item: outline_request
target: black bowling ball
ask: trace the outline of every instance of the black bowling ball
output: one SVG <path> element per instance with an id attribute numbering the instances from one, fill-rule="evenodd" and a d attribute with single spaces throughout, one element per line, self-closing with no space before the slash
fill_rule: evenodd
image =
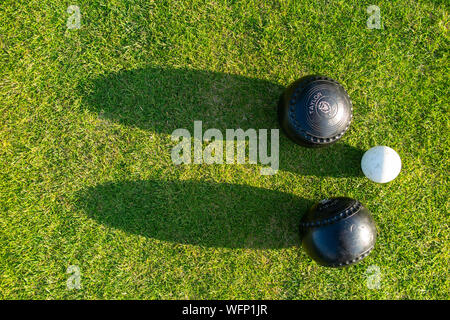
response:
<path id="1" fill-rule="evenodd" d="M 319 147 L 328 145 L 333 143 L 340 139 L 349 127 L 352 117 L 352 104 L 350 98 L 344 88 L 336 81 L 327 77 L 321 76 L 306 76 L 292 83 L 284 92 L 281 96 L 278 106 L 278 116 L 280 125 L 288 137 L 296 143 L 308 147 Z"/>
<path id="2" fill-rule="evenodd" d="M 374 247 L 376 239 L 376 228 L 375 223 L 368 210 L 358 201 L 350 198 L 342 197 L 323 200 L 313 206 L 305 215 L 301 220 L 300 229 L 302 240 L 302 245 L 307 254 L 320 265 L 331 267 L 341 267 L 353 264 L 361 260 L 367 256 Z"/>

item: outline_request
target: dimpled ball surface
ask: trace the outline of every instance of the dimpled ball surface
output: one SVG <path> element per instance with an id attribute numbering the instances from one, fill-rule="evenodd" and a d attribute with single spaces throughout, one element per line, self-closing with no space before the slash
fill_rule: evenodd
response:
<path id="1" fill-rule="evenodd" d="M 389 147 L 385 146 L 377 146 L 368 150 L 363 156 L 361 162 L 361 167 L 364 174 L 367 178 L 375 182 L 380 183 L 385 183 L 393 180 L 397 177 L 401 170 L 401 160 L 399 156 L 396 151 Z"/>
<path id="2" fill-rule="evenodd" d="M 300 78 L 290 85 L 281 96 L 278 106 L 278 116 L 281 128 L 291 140 L 300 145 L 307 147 L 323 147 L 332 144 L 339 140 L 348 129 L 352 118 L 352 104 L 349 96 L 344 88 L 337 81 L 327 77 L 318 75 L 311 75 Z"/>
<path id="3" fill-rule="evenodd" d="M 374 247 L 376 240 L 376 228 L 375 223 L 368 209 L 362 205 L 359 201 L 346 197 L 339 197 L 337 198 L 325 199 L 316 204 L 305 214 L 300 223 L 300 232 L 302 240 L 302 246 L 308 255 L 319 264 L 328 267 L 344 267 L 358 262 L 367 257 Z"/>

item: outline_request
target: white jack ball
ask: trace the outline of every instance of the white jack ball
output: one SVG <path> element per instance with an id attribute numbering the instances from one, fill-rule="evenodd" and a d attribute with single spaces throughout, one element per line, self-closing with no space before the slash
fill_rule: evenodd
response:
<path id="1" fill-rule="evenodd" d="M 378 183 L 385 183 L 391 181 L 397 177 L 401 170 L 401 161 L 400 157 L 395 150 L 389 147 L 385 146 L 376 146 L 366 151 L 362 158 L 361 163 L 362 170 L 366 177 L 371 180 Z"/>

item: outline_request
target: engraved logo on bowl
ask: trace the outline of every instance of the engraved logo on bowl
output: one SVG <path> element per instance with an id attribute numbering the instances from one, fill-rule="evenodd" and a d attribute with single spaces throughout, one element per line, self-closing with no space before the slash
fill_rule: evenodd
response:
<path id="1" fill-rule="evenodd" d="M 317 114 L 322 117 L 329 119 L 334 117 L 336 115 L 337 111 L 337 103 L 328 97 L 323 97 L 316 102 L 315 107 Z"/>

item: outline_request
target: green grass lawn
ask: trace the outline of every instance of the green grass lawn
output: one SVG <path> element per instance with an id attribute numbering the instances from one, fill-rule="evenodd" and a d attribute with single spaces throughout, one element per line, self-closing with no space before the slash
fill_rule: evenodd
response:
<path id="1" fill-rule="evenodd" d="M 139 1 L 26 1 L 7 0 L 0 3 L 0 299 L 445 299 L 449 298 L 449 66 L 449 5 L 447 1 L 326 1 Z M 192 132 L 194 120 L 203 120 L 203 129 L 278 128 L 276 106 L 280 93 L 291 82 L 307 74 L 323 74 L 338 80 L 347 90 L 354 105 L 354 119 L 349 131 L 336 145 L 318 150 L 301 148 L 280 132 L 280 170 L 275 176 L 260 176 L 261 165 L 173 165 L 171 158 L 173 129 L 186 128 Z M 374 251 L 362 262 L 344 269 L 321 268 L 301 250 L 298 232 L 299 219 L 314 202 L 332 196 L 355 197 L 370 209 L 377 224 L 378 238 Z M 402 157 L 402 173 L 391 183 L 377 185 L 364 177 L 360 168 L 361 154 L 374 145 L 388 145 Z M 81 29 L 67 29 L 67 6 L 77 4 L 81 12 Z M 67 290 L 68 266 L 77 265 L 81 273 L 81 290 Z M 382 29 L 368 29 L 368 5 L 380 6 Z M 367 281 L 379 267 L 380 288 L 368 288 Z"/>

